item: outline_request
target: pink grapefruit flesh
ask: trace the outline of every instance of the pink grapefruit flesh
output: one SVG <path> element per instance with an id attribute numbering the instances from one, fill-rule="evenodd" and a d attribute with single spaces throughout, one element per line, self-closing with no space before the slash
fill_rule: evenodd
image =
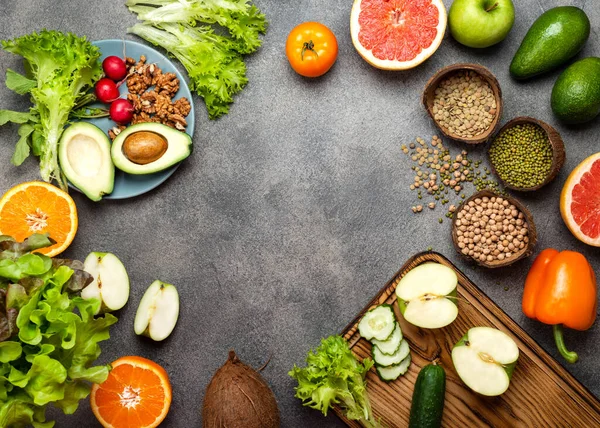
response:
<path id="1" fill-rule="evenodd" d="M 437 50 L 444 36 L 447 21 L 446 10 L 441 0 L 355 0 L 351 15 L 351 32 L 353 43 L 359 54 L 368 62 L 378 68 L 393 70 L 400 70 L 413 68 L 427 59 Z"/>
<path id="2" fill-rule="evenodd" d="M 578 239 L 587 244 L 600 247 L 600 152 L 584 160 L 580 165 L 575 168 L 568 178 L 563 188 L 560 204 L 561 214 L 568 228 Z"/>

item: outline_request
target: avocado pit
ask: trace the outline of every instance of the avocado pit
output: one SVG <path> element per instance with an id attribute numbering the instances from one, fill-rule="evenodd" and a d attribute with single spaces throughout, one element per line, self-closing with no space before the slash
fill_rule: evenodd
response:
<path id="1" fill-rule="evenodd" d="M 130 134 L 125 140 L 122 147 L 123 153 L 127 159 L 136 164 L 145 165 L 156 161 L 162 157 L 166 152 L 168 148 L 168 140 L 163 135 L 150 131 L 140 131 Z"/>

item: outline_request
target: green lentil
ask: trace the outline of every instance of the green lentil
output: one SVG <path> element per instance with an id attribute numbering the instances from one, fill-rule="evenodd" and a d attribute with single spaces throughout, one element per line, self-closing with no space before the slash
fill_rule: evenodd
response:
<path id="1" fill-rule="evenodd" d="M 535 187 L 543 182 L 549 173 L 552 165 L 552 147 L 548 137 L 542 128 L 535 124 L 527 123 L 528 124 L 517 125 L 505 131 L 495 139 L 490 148 L 490 159 L 500 178 L 514 187 L 523 188 Z"/>

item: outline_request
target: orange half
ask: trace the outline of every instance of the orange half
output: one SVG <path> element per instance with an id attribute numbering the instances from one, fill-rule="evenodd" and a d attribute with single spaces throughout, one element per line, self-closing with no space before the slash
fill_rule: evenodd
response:
<path id="1" fill-rule="evenodd" d="M 64 191 L 48 183 L 36 181 L 19 184 L 7 191 L 0 200 L 0 234 L 9 235 L 18 241 L 22 241 L 35 233 L 48 233 L 50 237 L 56 241 L 55 245 L 37 251 L 51 257 L 58 255 L 68 248 L 76 234 L 78 226 L 78 219 L 76 205 L 72 198 Z"/>
<path id="2" fill-rule="evenodd" d="M 164 420 L 168 413 L 172 398 L 172 391 L 167 372 L 162 367 L 150 360 L 135 356 L 125 356 L 112 363 L 112 369 L 106 381 L 101 384 L 93 384 L 90 398 L 92 411 L 104 428 L 155 428 Z"/>

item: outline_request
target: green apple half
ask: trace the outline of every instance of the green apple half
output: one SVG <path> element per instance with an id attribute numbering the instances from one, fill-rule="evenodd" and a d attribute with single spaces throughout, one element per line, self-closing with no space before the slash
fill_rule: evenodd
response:
<path id="1" fill-rule="evenodd" d="M 445 327 L 454 321 L 458 314 L 458 307 L 455 300 L 458 281 L 456 274 L 451 268 L 437 263 L 423 263 L 410 271 L 399 281 L 396 291 L 400 311 L 407 322 L 419 327 L 431 329 Z"/>
<path id="2" fill-rule="evenodd" d="M 128 275 L 122 262 L 113 253 L 92 252 L 87 257 L 84 263 L 84 270 L 93 276 L 93 282 L 82 290 L 81 297 L 85 299 L 97 298 L 102 302 L 98 312 L 107 312 L 119 310 L 127 303 L 130 291 L 130 284 Z"/>
<path id="3" fill-rule="evenodd" d="M 176 325 L 179 313 L 179 298 L 178 293 L 174 285 L 165 283 L 156 279 L 149 287 L 142 298 L 137 310 L 134 325 L 134 330 L 137 335 L 144 335 L 156 341 L 161 341 L 167 338 L 171 333 Z"/>
<path id="4" fill-rule="evenodd" d="M 519 350 L 513 339 L 505 333 L 494 328 L 486 327 L 473 327 L 457 342 L 452 351 L 452 360 L 458 375 L 467 386 L 477 393 L 487 396 L 497 396 L 502 394 L 508 389 L 511 377 L 519 356 Z"/>

